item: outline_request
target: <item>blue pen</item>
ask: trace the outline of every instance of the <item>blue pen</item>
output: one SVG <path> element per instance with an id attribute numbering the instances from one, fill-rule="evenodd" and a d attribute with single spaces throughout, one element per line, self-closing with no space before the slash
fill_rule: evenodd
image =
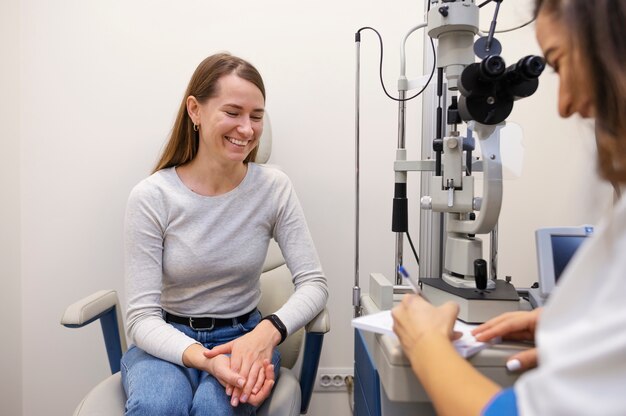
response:
<path id="1" fill-rule="evenodd" d="M 398 270 L 407 280 L 410 276 L 408 272 L 404 267 L 403 265 L 399 265 L 398 268 Z"/>
<path id="2" fill-rule="evenodd" d="M 416 294 L 420 294 L 421 292 L 420 290 L 414 283 L 410 278 L 410 275 L 403 265 L 399 265 L 398 268 L 399 273 L 403 275 L 403 276 L 408 282 L 413 290 Z"/>

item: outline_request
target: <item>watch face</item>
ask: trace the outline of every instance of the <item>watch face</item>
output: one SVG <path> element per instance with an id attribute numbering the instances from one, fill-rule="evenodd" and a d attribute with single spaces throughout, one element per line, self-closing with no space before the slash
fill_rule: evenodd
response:
<path id="1" fill-rule="evenodd" d="M 282 322 L 276 315 L 273 314 L 263 318 L 269 320 L 273 325 L 279 332 L 281 336 L 281 343 L 285 340 L 287 336 L 287 332 L 286 328 Z"/>

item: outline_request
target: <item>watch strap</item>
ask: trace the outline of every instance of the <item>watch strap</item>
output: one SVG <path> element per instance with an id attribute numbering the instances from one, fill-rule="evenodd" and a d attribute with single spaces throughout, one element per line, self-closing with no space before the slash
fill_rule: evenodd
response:
<path id="1" fill-rule="evenodd" d="M 287 330 L 285 325 L 284 324 L 277 315 L 273 314 L 272 314 L 263 318 L 262 320 L 267 320 L 279 331 L 281 338 L 279 345 L 287 338 Z"/>

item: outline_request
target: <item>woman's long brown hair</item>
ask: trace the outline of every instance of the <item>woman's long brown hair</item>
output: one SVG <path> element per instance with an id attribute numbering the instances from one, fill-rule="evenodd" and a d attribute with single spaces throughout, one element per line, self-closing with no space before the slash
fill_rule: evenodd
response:
<path id="1" fill-rule="evenodd" d="M 582 59 L 581 73 L 587 78 L 592 90 L 595 108 L 596 132 L 596 140 L 598 152 L 598 167 L 600 175 L 612 183 L 626 183 L 626 29 L 626 0 L 535 0 L 535 14 L 550 13 L 560 20 L 570 32 L 572 45 Z"/>

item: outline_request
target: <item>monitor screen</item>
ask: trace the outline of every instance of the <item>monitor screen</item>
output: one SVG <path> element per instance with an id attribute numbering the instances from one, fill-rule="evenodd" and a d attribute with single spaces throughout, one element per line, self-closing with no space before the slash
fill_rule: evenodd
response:
<path id="1" fill-rule="evenodd" d="M 536 231 L 537 258 L 538 268 L 538 276 L 539 290 L 542 297 L 547 298 L 560 278 L 563 272 L 575 253 L 588 236 L 593 235 L 593 227 L 588 225 L 576 227 L 559 227 L 541 228 Z"/>
<path id="2" fill-rule="evenodd" d="M 569 262 L 579 247 L 586 237 L 587 236 L 575 235 L 552 235 L 551 238 L 554 275 L 554 281 L 557 282 L 566 266 Z"/>

